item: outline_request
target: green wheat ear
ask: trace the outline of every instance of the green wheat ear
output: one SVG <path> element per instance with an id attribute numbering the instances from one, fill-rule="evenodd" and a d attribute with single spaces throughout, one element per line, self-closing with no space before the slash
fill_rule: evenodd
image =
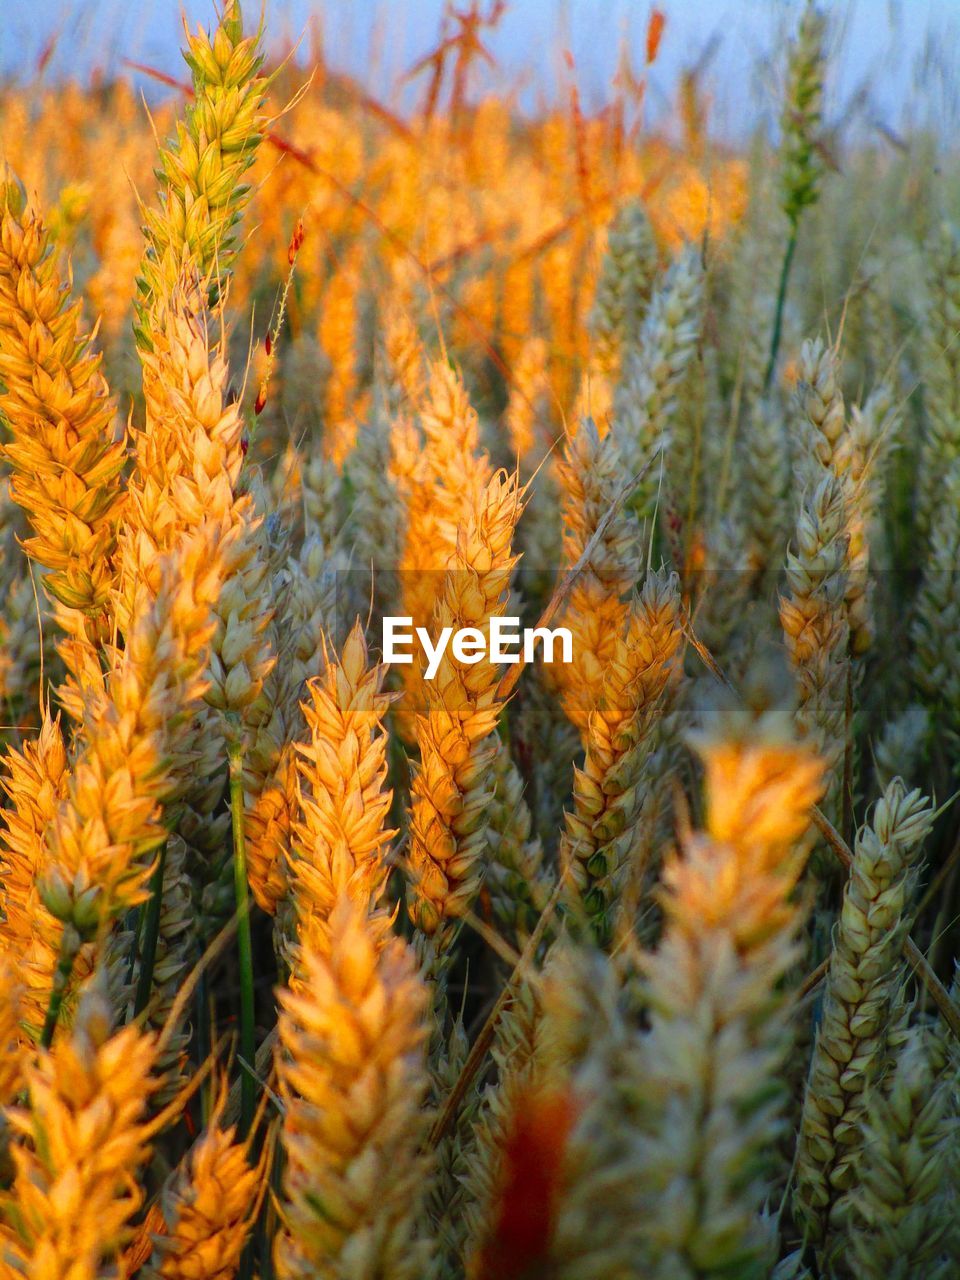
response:
<path id="1" fill-rule="evenodd" d="M 199 278 L 208 284 L 211 307 L 223 296 L 237 250 L 235 231 L 252 189 L 241 181 L 254 162 L 263 132 L 262 103 L 271 77 L 262 76 L 261 25 L 253 36 L 243 37 L 240 3 L 228 5 L 212 38 L 200 30 L 188 37 L 184 58 L 192 73 L 194 96 L 177 128 L 176 138 L 161 148 L 157 175 L 160 189 L 159 206 L 146 212 L 146 247 L 137 284 L 135 335 L 140 350 L 152 350 L 152 320 L 158 300 L 168 297 L 181 278 L 185 260 L 190 258 Z"/>
<path id="2" fill-rule="evenodd" d="M 805 1099 L 798 1144 L 795 1212 L 811 1241 L 829 1254 L 836 1248 L 836 1236 L 845 1218 L 850 1197 L 857 1196 L 857 1164 L 862 1147 L 867 1093 L 882 1080 L 891 1056 L 905 974 L 900 948 L 910 920 L 921 846 L 931 831 L 934 814 L 930 801 L 917 789 L 909 790 L 898 776 L 891 781 L 877 803 L 870 822 L 860 829 L 831 953 L 822 1012 Z"/>
<path id="3" fill-rule="evenodd" d="M 764 389 L 770 388 L 779 351 L 785 302 L 791 269 L 797 246 L 798 223 L 803 209 L 817 203 L 822 165 L 817 147 L 822 117 L 823 80 L 825 63 L 824 44 L 826 20 L 812 3 L 808 3 L 790 52 L 782 128 L 781 174 L 783 189 L 783 208 L 791 226 L 781 270 L 770 349 L 764 380 Z"/>
<path id="4" fill-rule="evenodd" d="M 948 1047 L 933 1028 L 920 1024 L 910 1029 L 886 1080 L 868 1092 L 863 1129 L 863 1147 L 857 1167 L 858 1183 L 852 1194 L 851 1214 L 846 1230 L 846 1244 L 862 1280 L 879 1280 L 899 1275 L 945 1277 L 954 1273 L 949 1253 L 955 1220 L 948 1173 L 957 1137 L 955 1094 L 955 1059 L 951 1062 Z"/>
<path id="5" fill-rule="evenodd" d="M 803 209 L 817 202 L 822 166 L 817 150 L 817 142 L 821 124 L 823 98 L 825 17 L 812 3 L 804 11 L 789 61 L 787 89 L 783 119 L 783 209 L 795 229 Z"/>

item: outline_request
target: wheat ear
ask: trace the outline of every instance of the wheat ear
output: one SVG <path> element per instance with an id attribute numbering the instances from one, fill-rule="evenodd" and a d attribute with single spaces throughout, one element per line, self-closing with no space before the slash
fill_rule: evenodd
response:
<path id="1" fill-rule="evenodd" d="M 429 1242 L 415 1235 L 426 1169 L 419 1147 L 425 1133 L 424 1101 L 428 1084 L 425 1058 L 427 997 L 412 951 L 398 938 L 384 940 L 381 929 L 372 928 L 363 905 L 342 897 L 316 940 L 305 930 L 295 989 L 282 991 L 277 1067 L 284 1110 L 281 1140 L 285 1154 L 283 1228 L 275 1238 L 274 1261 L 280 1280 L 311 1277 L 354 1278 L 380 1274 L 408 1280 L 424 1276 L 429 1262 Z"/>
<path id="2" fill-rule="evenodd" d="M 866 1091 L 886 1069 L 888 1025 L 894 1000 L 906 977 L 900 953 L 916 879 L 915 857 L 932 824 L 932 805 L 919 791 L 908 791 L 900 778 L 893 779 L 877 803 L 871 822 L 859 832 L 830 959 L 824 1004 L 807 1087 L 799 1136 L 795 1203 L 797 1213 L 811 1240 L 822 1246 L 836 1230 L 835 1216 L 843 1214 L 839 1202 L 855 1187 Z"/>
<path id="3" fill-rule="evenodd" d="M 92 1280 L 110 1271 L 130 1232 L 130 1225 L 145 1196 L 137 1176 L 149 1153 L 146 1105 L 156 1084 L 152 1074 L 155 1049 L 153 1039 L 130 1025 L 111 1036 L 112 1010 L 100 984 L 94 984 L 84 995 L 71 1034 L 60 1038 L 52 1050 L 39 1050 L 25 1066 L 26 1105 L 6 1112 L 14 1139 L 11 1151 L 15 1170 L 13 1185 L 0 1199 L 0 1236 L 11 1273 Z"/>
<path id="4" fill-rule="evenodd" d="M 651 1015 L 638 1080 L 648 1136 L 643 1148 L 641 1235 L 647 1275 L 662 1277 L 762 1274 L 774 1242 L 760 1212 L 773 1187 L 770 1158 L 780 1127 L 784 1096 L 782 1073 L 790 1043 L 789 1004 L 781 983 L 795 959 L 801 912 L 792 895 L 809 849 L 809 814 L 821 791 L 823 765 L 809 749 L 795 743 L 788 710 L 760 707 L 758 716 L 729 711 L 693 739 L 705 769 L 706 819 L 704 832 L 683 834 L 680 853 L 667 861 L 663 873 L 664 936 L 656 952 L 642 960 Z"/>

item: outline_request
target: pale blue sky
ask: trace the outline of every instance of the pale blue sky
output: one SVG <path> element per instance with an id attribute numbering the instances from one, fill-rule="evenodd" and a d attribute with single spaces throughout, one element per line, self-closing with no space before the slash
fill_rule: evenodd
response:
<path id="1" fill-rule="evenodd" d="M 827 2 L 839 48 L 834 66 L 833 109 L 840 112 L 861 84 L 870 83 L 870 100 L 864 112 L 897 129 L 909 118 L 932 118 L 949 127 L 960 123 L 960 0 L 835 0 Z M 0 71 L 30 70 L 54 32 L 60 35 L 47 75 L 86 75 L 95 67 L 112 71 L 124 57 L 150 63 L 178 76 L 183 70 L 177 53 L 182 8 L 192 21 L 210 21 L 214 0 L 209 0 L 45 0 L 0 0 Z M 658 0 L 668 19 L 660 57 L 651 79 L 650 106 L 654 115 L 674 88 L 679 70 L 697 61 L 713 39 L 717 40 L 707 82 L 713 94 L 712 121 L 719 130 L 741 134 L 774 99 L 763 62 L 795 20 L 801 0 Z M 524 102 L 556 85 L 556 71 L 563 48 L 573 52 L 582 96 L 590 107 L 602 102 L 614 68 L 621 35 L 625 33 L 639 52 L 651 6 L 649 0 L 513 0 L 489 43 L 509 84 L 525 83 Z M 267 0 L 267 29 L 275 42 L 305 32 L 312 14 L 321 16 L 329 62 L 356 75 L 380 98 L 397 103 L 401 73 L 435 42 L 444 0 Z M 255 15 L 260 0 L 250 0 L 247 11 Z"/>

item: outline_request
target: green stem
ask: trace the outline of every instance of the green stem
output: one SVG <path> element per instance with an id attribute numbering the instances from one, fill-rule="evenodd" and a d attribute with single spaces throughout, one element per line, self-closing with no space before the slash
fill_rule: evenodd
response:
<path id="1" fill-rule="evenodd" d="M 136 989 L 134 1007 L 134 1016 L 138 1017 L 146 1008 L 151 991 L 155 964 L 162 909 L 164 872 L 166 855 L 166 843 L 160 849 L 150 883 L 150 896 L 147 903 L 144 922 L 144 933 L 140 957 L 140 970 Z"/>
<path id="2" fill-rule="evenodd" d="M 764 392 L 768 390 L 773 376 L 781 340 L 783 315 L 790 272 L 797 245 L 797 224 L 792 222 L 790 236 L 788 241 L 780 275 L 773 332 L 769 357 L 764 379 Z"/>
<path id="3" fill-rule="evenodd" d="M 46 1049 L 50 1048 L 65 994 L 71 977 L 76 956 L 80 946 L 80 938 L 73 926 L 67 923 L 64 927 L 60 948 L 57 968 L 54 975 L 50 1000 L 41 1036 L 40 1045 Z"/>
<path id="4" fill-rule="evenodd" d="M 143 932 L 147 904 L 143 903 L 137 908 L 132 908 L 126 915 L 124 925 L 125 930 L 131 934 L 133 938 L 128 959 L 126 978 L 126 983 L 128 988 L 133 986 L 138 964 L 140 959 L 140 942 Z"/>
<path id="5" fill-rule="evenodd" d="M 238 928 L 237 932 L 240 973 L 240 1054 L 247 1065 L 241 1067 L 241 1114 L 239 1132 L 242 1138 L 248 1134 L 253 1122 L 255 1106 L 255 1081 L 252 1073 L 255 1068 L 256 1050 L 254 1016 L 254 981 L 244 829 L 244 805 L 242 781 L 243 754 L 242 743 L 228 744 L 230 796 L 233 835 L 234 875 Z"/>

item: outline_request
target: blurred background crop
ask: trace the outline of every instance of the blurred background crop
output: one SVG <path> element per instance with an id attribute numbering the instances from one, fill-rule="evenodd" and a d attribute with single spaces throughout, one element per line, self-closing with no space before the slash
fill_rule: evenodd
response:
<path id="1" fill-rule="evenodd" d="M 867 127 L 879 121 L 893 128 L 957 123 L 957 86 L 951 82 L 950 63 L 960 35 L 960 7 L 955 0 L 841 0 L 830 5 L 835 46 L 830 70 L 842 109 Z M 585 103 L 593 107 L 607 100 L 626 51 L 641 59 L 651 7 L 647 0 L 513 0 L 482 40 L 493 60 L 476 68 L 487 89 L 513 91 L 523 109 L 533 110 L 562 93 L 571 58 Z M 125 72 L 125 60 L 144 62 L 176 75 L 181 72 L 182 14 L 192 24 L 208 21 L 211 6 L 203 0 L 148 0 L 132 5 L 120 0 L 38 0 L 6 14 L 0 36 L 0 70 L 5 76 L 31 80 L 42 66 L 45 78 L 110 78 Z M 684 72 L 695 68 L 710 87 L 713 128 L 740 139 L 772 101 L 769 67 L 801 9 L 796 0 L 672 0 L 660 5 L 668 24 L 647 100 L 648 122 L 665 122 L 673 87 Z M 304 64 L 322 47 L 328 65 L 355 78 L 395 106 L 413 106 L 417 92 L 404 74 L 435 47 L 444 21 L 444 0 L 358 0 L 326 4 L 319 0 L 270 0 L 266 7 L 268 48 L 277 54 L 293 47 Z M 151 98 L 158 90 L 140 77 L 138 83 Z"/>

